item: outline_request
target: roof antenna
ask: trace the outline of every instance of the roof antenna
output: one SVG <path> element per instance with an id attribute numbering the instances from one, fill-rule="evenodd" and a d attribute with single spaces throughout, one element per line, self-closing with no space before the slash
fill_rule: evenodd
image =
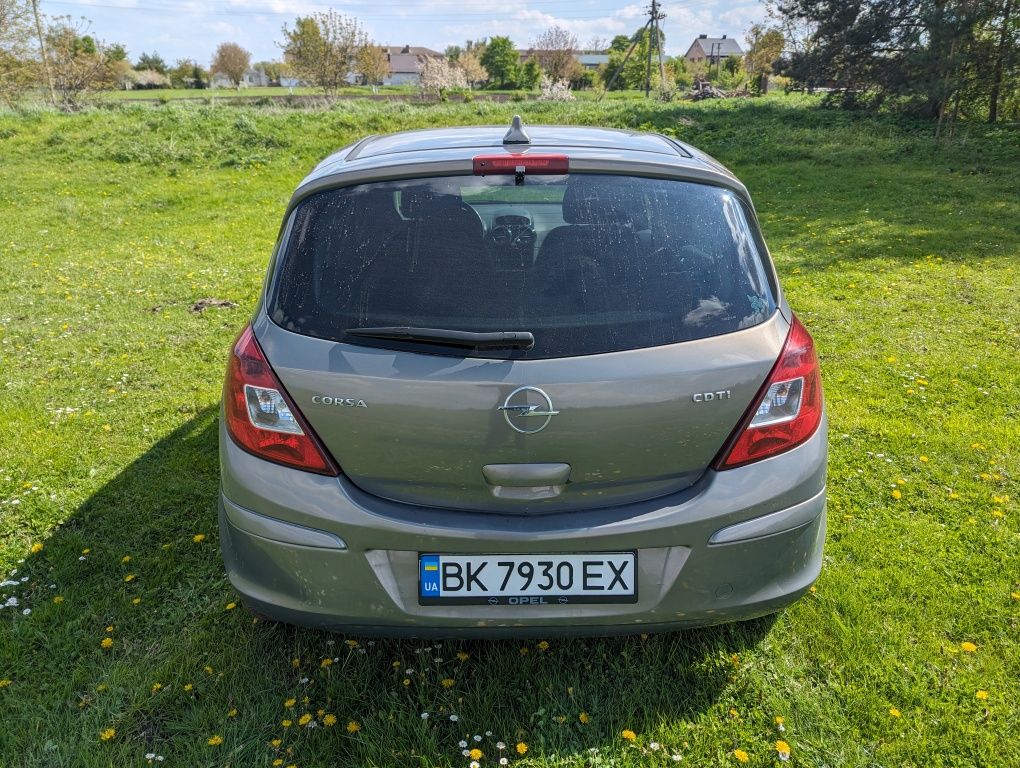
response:
<path id="1" fill-rule="evenodd" d="M 509 129 L 503 137 L 503 144 L 530 144 L 531 140 L 524 128 L 521 115 L 514 115 Z"/>

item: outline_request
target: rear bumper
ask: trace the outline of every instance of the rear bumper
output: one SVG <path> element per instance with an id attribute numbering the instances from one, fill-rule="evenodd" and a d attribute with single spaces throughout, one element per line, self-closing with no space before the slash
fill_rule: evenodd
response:
<path id="1" fill-rule="evenodd" d="M 812 438 L 794 450 L 765 461 L 721 473 L 709 472 L 696 486 L 680 494 L 622 507 L 532 517 L 469 513 L 410 507 L 363 494 L 343 478 L 327 478 L 281 467 L 244 453 L 221 429 L 222 486 L 219 515 L 223 555 L 231 583 L 254 610 L 276 620 L 358 634 L 428 636 L 505 636 L 638 633 L 748 619 L 781 609 L 808 590 L 820 571 L 825 529 L 825 424 Z M 419 606 L 417 600 L 418 552 L 525 553 L 632 550 L 638 550 L 638 602 L 632 604 L 512 606 Z"/>

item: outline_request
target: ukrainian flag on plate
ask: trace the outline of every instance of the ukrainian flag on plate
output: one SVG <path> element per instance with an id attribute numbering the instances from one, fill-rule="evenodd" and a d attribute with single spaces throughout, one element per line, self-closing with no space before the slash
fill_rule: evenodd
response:
<path id="1" fill-rule="evenodd" d="M 441 593 L 440 582 L 440 559 L 438 555 L 422 555 L 419 560 L 420 566 L 420 597 L 439 597 Z"/>

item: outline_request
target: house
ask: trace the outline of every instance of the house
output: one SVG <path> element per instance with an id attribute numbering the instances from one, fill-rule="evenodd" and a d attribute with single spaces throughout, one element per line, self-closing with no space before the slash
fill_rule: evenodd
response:
<path id="1" fill-rule="evenodd" d="M 698 63 L 705 62 L 710 65 L 717 64 L 730 57 L 741 57 L 745 54 L 735 39 L 726 35 L 716 38 L 701 34 L 691 45 L 684 55 L 685 59 L 692 63 Z"/>
<path id="2" fill-rule="evenodd" d="M 427 58 L 444 58 L 444 54 L 434 50 L 419 46 L 404 45 L 406 46 L 383 46 L 388 64 L 388 72 L 383 82 L 387 85 L 417 85 L 419 81 L 421 66 Z"/>
<path id="3" fill-rule="evenodd" d="M 239 86 L 240 88 L 255 87 L 265 87 L 271 84 L 268 76 L 262 69 L 249 69 L 245 73 Z M 212 74 L 210 82 L 210 88 L 233 88 L 234 86 L 231 80 L 223 74 L 218 72 Z"/>
<path id="4" fill-rule="evenodd" d="M 594 52 L 583 52 L 575 54 L 575 57 L 581 65 L 584 70 L 597 70 L 604 65 L 608 65 L 610 57 L 608 53 Z"/>

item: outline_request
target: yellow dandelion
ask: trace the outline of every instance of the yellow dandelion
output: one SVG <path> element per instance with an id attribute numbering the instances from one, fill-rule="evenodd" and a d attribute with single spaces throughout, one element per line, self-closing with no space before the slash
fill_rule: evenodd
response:
<path id="1" fill-rule="evenodd" d="M 960 642 L 960 649 L 965 652 L 970 653 L 976 652 L 977 648 L 976 644 L 968 641 Z"/>
<path id="2" fill-rule="evenodd" d="M 928 463 L 929 459 L 926 455 L 922 455 L 919 457 L 919 461 L 923 463 Z"/>
<path id="3" fill-rule="evenodd" d="M 100 731 L 100 741 L 108 741 L 113 738 L 116 734 L 116 730 L 113 728 L 108 728 Z"/>
<path id="4" fill-rule="evenodd" d="M 326 727 L 330 727 L 334 726 L 337 722 L 337 717 L 333 714 L 326 714 L 323 718 L 323 725 Z"/>
<path id="5" fill-rule="evenodd" d="M 446 678 L 441 681 L 441 686 L 448 689 L 451 688 L 455 685 L 455 680 L 451 678 Z"/>
<path id="6" fill-rule="evenodd" d="M 549 649 L 550 645 L 547 641 L 543 640 L 536 644 L 536 649 L 543 652 Z"/>
<path id="7" fill-rule="evenodd" d="M 636 740 L 636 736 L 635 732 L 629 729 L 624 729 L 621 733 L 621 737 L 628 741 L 632 742 Z"/>
<path id="8" fill-rule="evenodd" d="M 733 718 L 737 718 L 739 715 L 738 711 L 734 708 L 730 708 L 728 713 L 729 717 Z"/>
<path id="9" fill-rule="evenodd" d="M 193 684 L 189 683 L 188 683 L 183 686 L 183 690 L 186 692 L 191 692 L 193 689 Z"/>
<path id="10" fill-rule="evenodd" d="M 893 489 L 891 493 L 892 498 L 898 500 L 902 498 L 902 492 L 898 489 Z"/>
<path id="11" fill-rule="evenodd" d="M 456 657 L 461 663 L 466 662 L 470 658 L 470 654 L 464 651 L 457 651 Z"/>
<path id="12" fill-rule="evenodd" d="M 326 658 L 322 659 L 320 663 L 320 667 L 323 668 L 330 666 L 333 662 L 332 658 Z"/>
<path id="13" fill-rule="evenodd" d="M 282 740 L 278 738 L 277 739 L 273 739 L 270 741 L 270 745 L 275 748 L 279 748 L 282 744 Z"/>
<path id="14" fill-rule="evenodd" d="M 232 707 L 228 711 L 226 716 L 229 718 L 233 718 L 237 717 L 238 713 L 238 711 L 236 708 Z"/>
<path id="15" fill-rule="evenodd" d="M 156 693 L 160 691 L 163 687 L 163 685 L 159 682 L 155 682 L 151 688 L 151 693 Z"/>
<path id="16" fill-rule="evenodd" d="M 402 684 L 406 687 L 410 686 L 411 682 L 410 678 L 405 678 L 402 680 Z"/>
<path id="17" fill-rule="evenodd" d="M 272 765 L 275 767 L 282 766 L 284 762 L 282 758 L 277 758 L 273 760 Z"/>
<path id="18" fill-rule="evenodd" d="M 290 708 L 294 707 L 296 703 L 296 699 L 294 698 L 288 698 L 284 703 L 284 707 L 286 708 Z"/>
<path id="19" fill-rule="evenodd" d="M 774 722 L 777 727 L 782 727 L 785 723 L 785 718 L 781 716 L 777 716 L 774 718 Z"/>
<path id="20" fill-rule="evenodd" d="M 103 649 L 108 649 L 112 647 L 114 643 L 113 639 L 109 637 L 104 637 L 100 644 Z"/>
<path id="21" fill-rule="evenodd" d="M 401 666 L 401 662 L 398 660 L 394 660 L 391 665 L 393 669 L 397 669 Z"/>
<path id="22" fill-rule="evenodd" d="M 141 603 L 141 599 L 140 597 L 136 597 L 131 600 L 132 605 L 137 605 Z"/>
<path id="23" fill-rule="evenodd" d="M 1013 591 L 1015 592 L 1011 592 L 1011 598 L 1014 600 L 1020 601 L 1020 591 Z"/>
<path id="24" fill-rule="evenodd" d="M 520 654 L 523 655 L 527 655 L 530 651 L 529 647 L 524 646 L 519 649 Z"/>
<path id="25" fill-rule="evenodd" d="M 775 741 L 775 749 L 779 757 L 784 760 L 789 758 L 791 751 L 790 745 L 786 742 L 782 740 Z"/>
<path id="26" fill-rule="evenodd" d="M 989 698 L 989 692 L 986 690 L 978 690 L 976 693 L 976 699 L 984 701 Z"/>
<path id="27" fill-rule="evenodd" d="M 106 634 L 107 633 L 111 633 L 115 630 L 113 625 L 108 625 L 105 629 Z"/>
<path id="28" fill-rule="evenodd" d="M 583 724 L 588 724 L 590 721 L 590 717 L 587 712 L 583 711 L 579 713 L 578 718 L 579 722 Z"/>
<path id="29" fill-rule="evenodd" d="M 7 678 L 3 678 L 5 679 L 0 679 L 0 689 L 6 688 L 12 684 L 11 680 Z"/>
<path id="30" fill-rule="evenodd" d="M 227 611 L 234 610 L 237 606 L 236 602 L 230 602 L 225 605 L 225 610 Z"/>
<path id="31" fill-rule="evenodd" d="M 121 564 L 126 564 L 130 562 L 133 558 L 129 555 L 125 555 L 121 560 Z"/>
<path id="32" fill-rule="evenodd" d="M 43 550 L 44 546 L 41 542 L 36 542 L 31 545 L 31 553 L 35 554 Z"/>
<path id="33" fill-rule="evenodd" d="M 214 735 L 208 738 L 207 743 L 210 746 L 218 746 L 222 744 L 223 740 L 222 736 L 218 735 Z"/>
<path id="34" fill-rule="evenodd" d="M 362 726 L 359 722 L 353 720 L 348 722 L 346 729 L 348 733 L 352 734 L 356 733 L 361 730 Z"/>
<path id="35" fill-rule="evenodd" d="M 312 714 L 306 713 L 299 718 L 298 723 L 299 726 L 303 727 L 307 725 L 312 721 Z"/>
<path id="36" fill-rule="evenodd" d="M 889 708 L 889 715 L 894 718 L 901 718 L 901 711 L 896 708 Z"/>
<path id="37" fill-rule="evenodd" d="M 86 555 L 90 554 L 91 550 L 90 548 L 86 548 L 82 550 L 82 554 L 85 555 Z"/>
<path id="38" fill-rule="evenodd" d="M 749 756 L 747 752 L 741 749 L 736 749 L 733 751 L 733 755 L 736 760 L 741 763 L 745 763 L 749 761 Z"/>
<path id="39" fill-rule="evenodd" d="M 524 755 L 528 750 L 528 745 L 524 742 L 517 742 L 515 749 L 519 755 Z"/>
<path id="40" fill-rule="evenodd" d="M 103 692 L 107 690 L 108 686 L 104 683 L 97 685 L 96 690 L 98 692 Z"/>
<path id="41" fill-rule="evenodd" d="M 193 543 L 199 543 L 203 542 L 206 538 L 206 534 L 202 533 L 197 533 L 192 538 Z"/>
<path id="42" fill-rule="evenodd" d="M 204 665 L 203 670 L 207 675 L 211 675 L 214 673 L 214 669 L 209 665 Z"/>
<path id="43" fill-rule="evenodd" d="M 359 645 L 358 641 L 351 639 L 345 640 L 345 644 L 352 649 L 357 648 Z"/>
<path id="44" fill-rule="evenodd" d="M 483 756 L 483 752 L 477 748 L 472 748 L 469 753 L 469 757 L 473 760 L 480 760 Z"/>
<path id="45" fill-rule="evenodd" d="M 283 719 L 281 722 L 281 726 L 284 728 L 290 728 L 292 724 L 292 720 L 288 719 Z"/>

